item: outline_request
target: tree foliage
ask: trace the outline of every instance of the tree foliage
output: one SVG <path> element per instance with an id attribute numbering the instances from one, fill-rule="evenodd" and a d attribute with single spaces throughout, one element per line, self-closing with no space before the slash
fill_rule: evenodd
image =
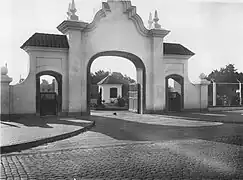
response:
<path id="1" fill-rule="evenodd" d="M 217 83 L 221 82 L 228 83 L 237 83 L 237 79 L 241 78 L 242 79 L 243 77 L 240 77 L 240 75 L 237 71 L 237 70 L 234 65 L 235 64 L 229 64 L 224 67 L 225 68 L 220 68 L 220 70 L 217 70 L 217 69 L 213 71 L 208 75 L 208 79 L 210 80 L 214 80 Z"/>
<path id="2" fill-rule="evenodd" d="M 238 80 L 243 83 L 243 73 L 241 72 L 237 72 L 237 69 L 236 69 L 234 64 L 229 64 L 219 70 L 214 70 L 207 76 L 207 80 L 216 82 L 217 86 L 217 95 L 219 98 L 226 97 L 229 99 L 230 104 L 234 103 L 233 102 L 233 98 L 234 100 L 236 96 L 236 90 L 238 90 L 239 89 Z M 209 94 L 212 94 L 212 86 L 209 86 Z"/>
<path id="3" fill-rule="evenodd" d="M 109 71 L 100 70 L 98 71 L 90 74 L 91 78 L 91 84 L 96 84 L 106 77 L 107 76 L 109 75 Z M 134 83 L 136 81 L 134 80 L 128 76 L 126 75 L 121 74 L 123 73 L 117 72 L 113 72 L 112 75 L 113 76 L 120 80 L 121 80 L 125 83 L 124 84 Z"/>

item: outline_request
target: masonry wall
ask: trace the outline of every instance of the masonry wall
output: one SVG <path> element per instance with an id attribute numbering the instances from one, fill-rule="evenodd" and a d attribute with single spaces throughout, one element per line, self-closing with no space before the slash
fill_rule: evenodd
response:
<path id="1" fill-rule="evenodd" d="M 165 77 L 170 75 L 175 74 L 182 76 L 184 79 L 184 109 L 187 110 L 195 110 L 206 109 L 207 107 L 208 101 L 207 92 L 207 88 L 205 88 L 200 84 L 195 84 L 191 83 L 188 77 L 188 57 L 184 56 L 171 55 L 167 55 L 164 59 L 166 64 L 165 65 Z"/>
<path id="2" fill-rule="evenodd" d="M 82 76 L 84 76 L 86 80 L 86 68 L 88 64 L 91 57 L 100 52 L 111 51 L 119 51 L 128 52 L 133 54 L 139 57 L 143 62 L 145 66 L 146 72 L 146 109 L 154 109 L 153 94 L 153 74 L 154 70 L 151 61 L 153 61 L 151 55 L 151 39 L 147 37 L 140 34 L 135 25 L 133 21 L 128 19 L 128 15 L 121 11 L 123 10 L 121 3 L 110 4 L 112 10 L 112 14 L 107 12 L 107 16 L 103 18 L 98 22 L 96 22 L 96 27 L 90 31 L 86 31 L 83 35 L 83 39 L 82 40 L 85 45 L 83 53 L 84 55 L 84 64 L 85 64 Z M 86 106 L 86 95 L 82 96 L 82 106 Z M 160 100 L 160 103 L 164 105 L 165 103 L 164 98 L 156 98 Z M 161 48 L 161 53 L 163 53 L 163 47 L 158 47 Z M 82 92 L 87 90 L 83 87 Z M 161 63 L 163 57 L 161 55 Z M 160 89 L 164 89 L 161 86 Z"/>
<path id="3" fill-rule="evenodd" d="M 29 57 L 29 73 L 27 77 L 24 81 L 19 84 L 13 85 L 10 86 L 10 114 L 36 114 L 36 74 L 43 71 L 54 71 L 60 73 L 62 76 L 63 84 L 62 97 L 63 101 L 62 106 L 62 111 L 68 111 L 67 106 L 68 108 L 68 99 L 67 97 L 68 93 L 66 88 L 68 82 L 68 78 L 66 75 L 67 66 L 66 68 L 67 60 L 67 51 L 48 48 L 49 49 L 37 48 L 31 48 L 27 50 Z"/>
<path id="4" fill-rule="evenodd" d="M 110 93 L 110 88 L 117 88 L 117 97 L 120 97 L 118 96 L 122 97 L 122 85 L 120 85 L 116 84 L 118 85 L 113 84 L 115 85 L 111 84 L 113 85 L 107 84 L 103 84 L 105 85 L 101 85 L 100 84 L 99 89 L 102 88 L 102 100 L 106 100 L 104 101 L 108 103 L 111 102 Z"/>

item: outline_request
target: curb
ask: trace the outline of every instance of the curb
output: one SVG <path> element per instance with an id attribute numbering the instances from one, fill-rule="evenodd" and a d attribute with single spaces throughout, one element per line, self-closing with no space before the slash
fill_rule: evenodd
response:
<path id="1" fill-rule="evenodd" d="M 17 144 L 15 144 L 7 146 L 0 146 L 1 154 L 4 154 L 14 152 L 20 152 L 20 151 L 35 147 L 45 144 L 50 143 L 57 141 L 63 140 L 77 135 L 87 131 L 91 129 L 91 128 L 95 126 L 95 121 L 94 121 L 89 125 L 75 131 L 59 135 L 42 139 L 36 140 L 34 141 Z"/>

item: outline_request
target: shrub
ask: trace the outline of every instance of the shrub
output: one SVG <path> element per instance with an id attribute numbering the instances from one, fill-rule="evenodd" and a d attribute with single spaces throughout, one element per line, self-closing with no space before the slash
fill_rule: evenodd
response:
<path id="1" fill-rule="evenodd" d="M 126 103 L 125 99 L 120 97 L 118 97 L 117 101 L 118 99 L 118 106 L 120 107 L 124 107 Z"/>

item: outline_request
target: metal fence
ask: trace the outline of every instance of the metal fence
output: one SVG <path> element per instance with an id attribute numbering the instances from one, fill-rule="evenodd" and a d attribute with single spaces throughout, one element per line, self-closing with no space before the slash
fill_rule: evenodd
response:
<path id="1" fill-rule="evenodd" d="M 242 87 L 243 83 L 240 82 L 236 83 L 222 83 L 212 82 L 208 87 L 208 101 L 209 106 L 242 106 L 243 98 L 242 99 L 243 95 Z"/>

